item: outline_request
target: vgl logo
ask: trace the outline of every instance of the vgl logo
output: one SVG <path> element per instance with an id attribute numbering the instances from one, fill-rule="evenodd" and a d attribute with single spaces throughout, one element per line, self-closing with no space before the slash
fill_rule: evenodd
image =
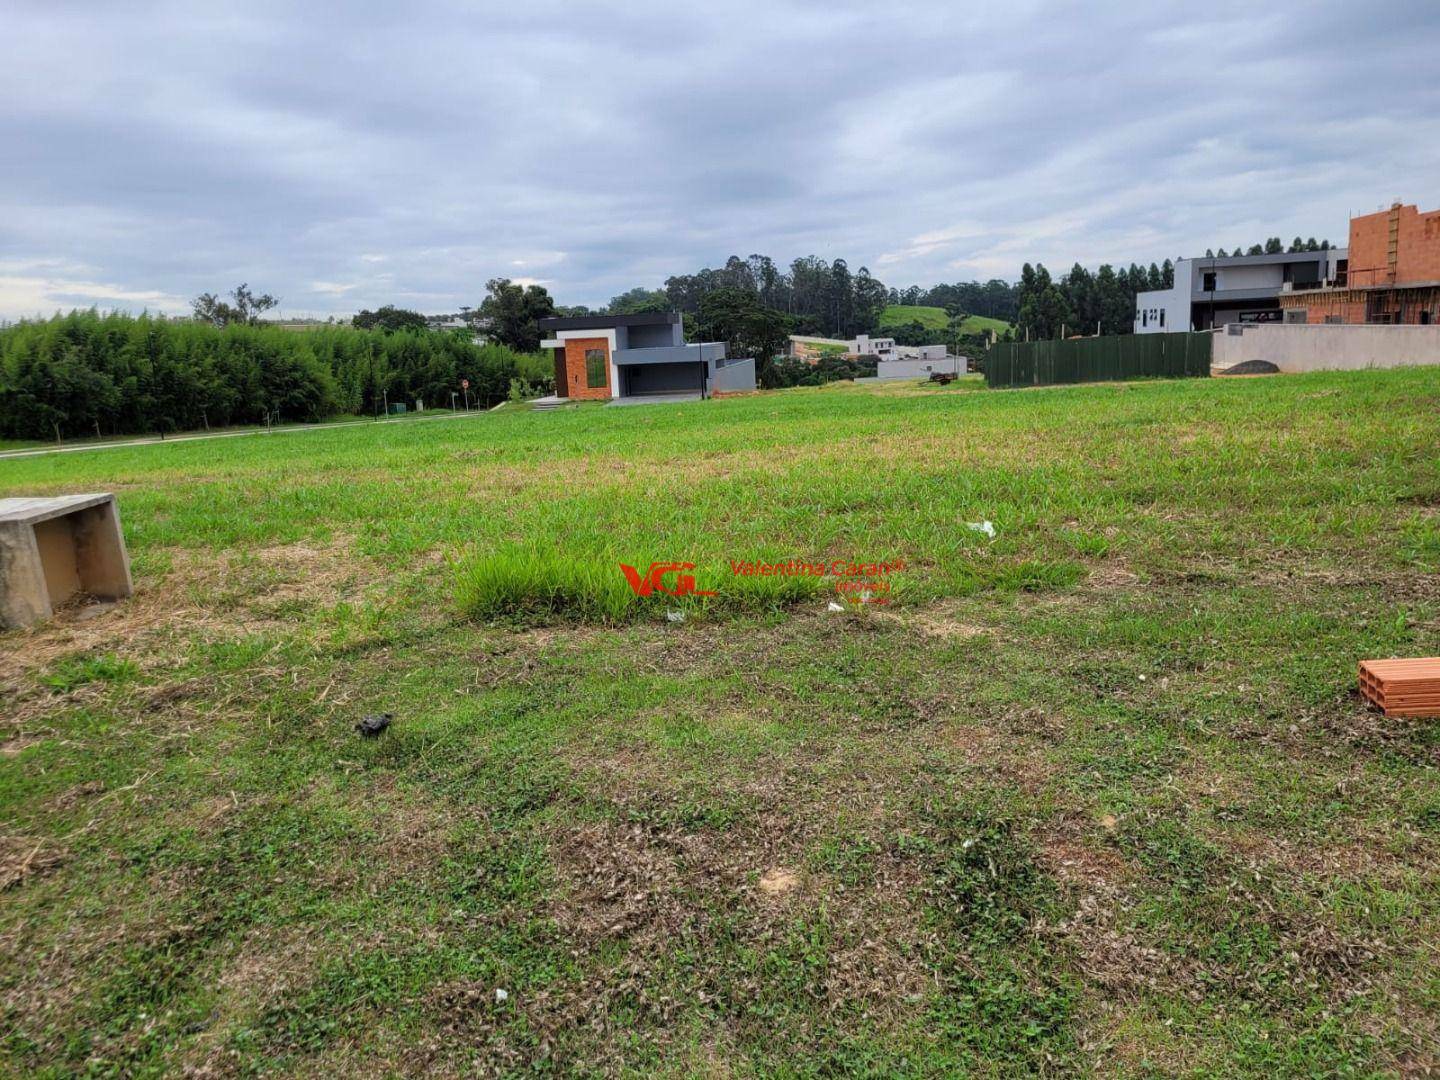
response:
<path id="1" fill-rule="evenodd" d="M 647 573 L 643 577 L 637 569 L 621 562 L 620 567 L 630 587 L 636 596 L 646 597 L 657 591 L 675 596 L 689 595 L 706 596 L 716 595 L 715 591 L 697 590 L 694 576 L 684 571 L 695 570 L 695 564 L 688 562 L 652 562 Z M 674 574 L 674 584 L 667 584 L 665 577 Z"/>

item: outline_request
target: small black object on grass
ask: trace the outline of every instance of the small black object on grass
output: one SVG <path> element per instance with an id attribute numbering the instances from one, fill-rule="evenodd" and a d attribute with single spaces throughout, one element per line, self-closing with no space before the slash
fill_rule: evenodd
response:
<path id="1" fill-rule="evenodd" d="M 376 737 L 387 728 L 393 719 L 393 714 L 389 713 L 366 715 L 355 725 L 355 729 L 364 737 Z"/>

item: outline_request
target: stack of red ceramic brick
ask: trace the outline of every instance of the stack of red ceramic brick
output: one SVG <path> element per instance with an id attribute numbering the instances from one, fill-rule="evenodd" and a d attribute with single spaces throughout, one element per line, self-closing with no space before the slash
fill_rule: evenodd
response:
<path id="1" fill-rule="evenodd" d="M 1365 698 L 1382 709 L 1389 717 L 1440 717 L 1440 657 L 1431 658 L 1368 660 L 1360 663 L 1360 689 Z"/>

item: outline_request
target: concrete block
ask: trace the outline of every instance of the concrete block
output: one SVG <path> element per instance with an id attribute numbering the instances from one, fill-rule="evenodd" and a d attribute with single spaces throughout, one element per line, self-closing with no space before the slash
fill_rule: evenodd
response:
<path id="1" fill-rule="evenodd" d="M 112 494 L 98 493 L 48 498 L 0 498 L 0 626 L 21 628 L 52 616 L 55 609 L 79 594 L 114 601 L 133 593 L 128 554 L 124 544 L 116 501 Z"/>

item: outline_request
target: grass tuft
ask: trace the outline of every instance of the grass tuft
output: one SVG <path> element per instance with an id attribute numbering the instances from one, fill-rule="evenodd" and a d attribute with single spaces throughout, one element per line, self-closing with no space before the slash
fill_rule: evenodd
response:
<path id="1" fill-rule="evenodd" d="M 578 557 L 546 549 L 530 550 L 511 547 L 465 560 L 457 568 L 457 601 L 462 612 L 478 620 L 546 621 L 552 619 L 609 625 L 665 618 L 667 613 L 679 611 L 689 616 L 711 616 L 772 611 L 815 596 L 828 586 L 822 579 L 806 577 L 736 577 L 723 567 L 698 565 L 690 573 L 695 577 L 697 594 L 677 596 L 655 590 L 645 597 L 632 590 L 621 563 L 631 566 L 643 577 L 649 569 L 649 560 L 609 553 Z M 714 596 L 697 595 L 702 591 L 714 591 Z"/>

